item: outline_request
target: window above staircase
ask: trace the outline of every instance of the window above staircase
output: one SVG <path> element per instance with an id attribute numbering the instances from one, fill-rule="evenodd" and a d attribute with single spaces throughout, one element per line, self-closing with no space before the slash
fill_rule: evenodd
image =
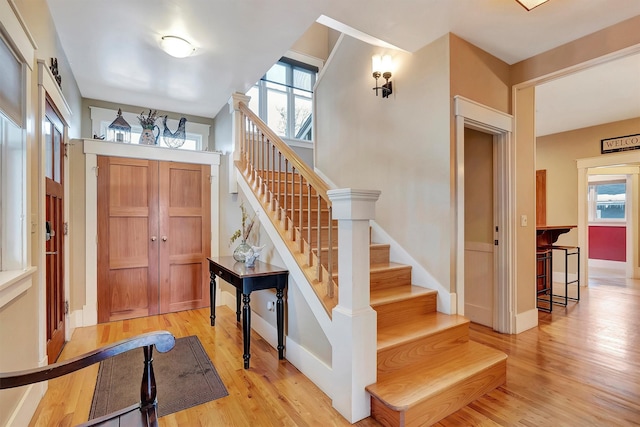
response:
<path id="1" fill-rule="evenodd" d="M 248 106 L 255 113 L 282 139 L 292 140 L 312 141 L 312 111 L 313 91 L 319 67 L 284 57 L 275 64 L 267 72 L 247 93 L 251 100 Z"/>

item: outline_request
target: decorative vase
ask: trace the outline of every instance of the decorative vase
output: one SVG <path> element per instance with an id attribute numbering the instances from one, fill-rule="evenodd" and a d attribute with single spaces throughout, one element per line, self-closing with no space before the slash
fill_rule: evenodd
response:
<path id="1" fill-rule="evenodd" d="M 233 253 L 233 257 L 236 261 L 244 263 L 247 259 L 253 256 L 254 252 L 251 246 L 247 244 L 245 240 L 242 241 L 236 248 Z"/>
<path id="2" fill-rule="evenodd" d="M 144 145 L 156 145 L 160 132 L 159 128 L 156 124 L 152 127 L 144 127 L 140 136 L 139 140 L 139 144 Z M 157 133 L 153 132 L 157 129 Z"/>

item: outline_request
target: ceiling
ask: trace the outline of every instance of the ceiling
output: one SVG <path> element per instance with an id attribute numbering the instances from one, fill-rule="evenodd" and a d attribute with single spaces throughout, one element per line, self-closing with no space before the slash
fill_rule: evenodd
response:
<path id="1" fill-rule="evenodd" d="M 83 97 L 214 118 L 234 91 L 244 92 L 262 76 L 318 18 L 326 25 L 376 39 L 409 52 L 415 51 L 447 33 L 452 32 L 510 64 L 517 62 L 640 14 L 640 0 L 616 0 L 614 8 L 609 0 L 552 0 L 528 12 L 514 0 L 339 0 L 47 0 L 62 44 Z M 553 133 L 593 123 L 593 115 L 610 121 L 640 116 L 640 55 L 624 59 L 625 67 L 611 63 L 548 83 L 539 88 L 537 127 L 539 134 Z M 158 48 L 160 37 L 167 34 L 177 35 L 192 41 L 197 49 L 194 55 L 184 59 L 172 58 Z"/>

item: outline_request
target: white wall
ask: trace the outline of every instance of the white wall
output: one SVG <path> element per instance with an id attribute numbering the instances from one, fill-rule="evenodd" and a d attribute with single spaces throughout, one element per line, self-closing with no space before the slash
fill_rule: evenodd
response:
<path id="1" fill-rule="evenodd" d="M 376 206 L 376 222 L 388 233 L 444 287 L 450 290 L 451 280 L 451 241 L 453 218 L 451 213 L 452 193 L 451 184 L 449 58 L 449 38 L 445 36 L 413 54 L 389 52 L 393 57 L 395 68 L 392 78 L 394 93 L 388 98 L 376 97 L 373 90 L 374 80 L 371 75 L 371 56 L 382 51 L 345 35 L 335 48 L 316 89 L 316 167 L 339 187 L 347 187 L 382 190 Z"/>

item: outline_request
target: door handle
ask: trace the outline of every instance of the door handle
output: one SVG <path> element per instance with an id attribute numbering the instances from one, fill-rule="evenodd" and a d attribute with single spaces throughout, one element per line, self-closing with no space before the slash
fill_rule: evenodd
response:
<path id="1" fill-rule="evenodd" d="M 162 236 L 162 241 L 165 241 L 166 242 L 168 238 L 166 237 L 168 236 Z"/>
<path id="2" fill-rule="evenodd" d="M 59 253 L 56 251 L 49 251 L 45 252 L 45 255 L 56 255 Z"/>
<path id="3" fill-rule="evenodd" d="M 151 241 L 156 241 L 157 239 L 157 237 L 155 236 L 151 236 Z"/>

